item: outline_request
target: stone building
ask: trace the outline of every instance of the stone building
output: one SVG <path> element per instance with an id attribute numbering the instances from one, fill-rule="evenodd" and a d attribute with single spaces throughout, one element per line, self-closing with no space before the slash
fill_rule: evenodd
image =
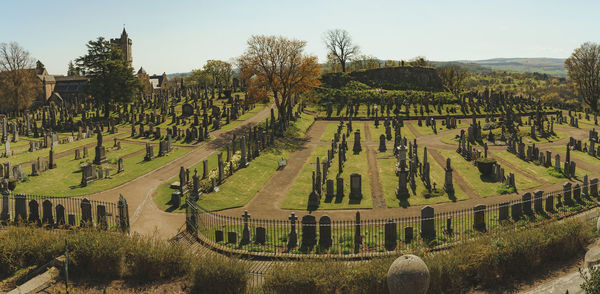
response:
<path id="1" fill-rule="evenodd" d="M 128 61 L 130 66 L 132 65 L 132 41 L 129 37 L 124 27 L 120 38 L 115 38 L 110 40 L 111 43 L 119 47 L 123 53 L 123 57 Z"/>

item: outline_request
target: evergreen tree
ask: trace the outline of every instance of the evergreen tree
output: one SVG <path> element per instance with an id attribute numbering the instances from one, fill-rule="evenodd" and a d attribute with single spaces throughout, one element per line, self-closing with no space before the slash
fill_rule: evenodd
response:
<path id="1" fill-rule="evenodd" d="M 142 90 L 142 85 L 138 79 L 133 73 L 133 69 L 124 58 L 121 50 L 102 37 L 100 37 L 96 40 L 89 41 L 87 45 L 88 51 L 86 55 L 79 57 L 76 61 L 80 74 L 84 75 L 90 79 L 87 87 L 87 91 L 93 98 L 97 107 L 104 106 L 104 116 L 108 119 L 112 104 L 118 103 L 127 103 L 132 101 L 135 95 Z"/>

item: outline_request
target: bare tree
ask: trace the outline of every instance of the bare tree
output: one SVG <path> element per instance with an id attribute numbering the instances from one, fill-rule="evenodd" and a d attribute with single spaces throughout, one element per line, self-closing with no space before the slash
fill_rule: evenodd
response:
<path id="1" fill-rule="evenodd" d="M 29 53 L 16 42 L 11 42 L 10 44 L 4 43 L 0 43 L 0 104 L 4 110 L 20 111 L 30 106 L 33 101 L 41 94 L 41 87 L 35 71 L 36 65 L 35 60 L 31 58 Z"/>
<path id="2" fill-rule="evenodd" d="M 437 73 L 441 80 L 444 88 L 448 91 L 452 93 L 456 98 L 460 99 L 464 86 L 465 81 L 468 76 L 468 72 L 465 68 L 455 64 L 449 64 L 436 69 Z"/>
<path id="3" fill-rule="evenodd" d="M 582 96 L 585 103 L 587 103 L 594 112 L 598 112 L 598 100 L 600 97 L 600 44 L 587 42 L 580 47 L 574 50 L 574 51 L 569 58 L 565 60 L 565 66 L 567 69 L 569 77 L 573 83 L 578 93 Z"/>
<path id="4" fill-rule="evenodd" d="M 356 44 L 355 46 L 350 35 L 346 30 L 338 29 L 333 29 L 335 30 L 330 30 L 325 33 L 323 40 L 329 52 L 328 53 L 336 58 L 340 64 L 342 69 L 342 72 L 346 72 L 346 62 L 359 53 L 359 48 Z"/>

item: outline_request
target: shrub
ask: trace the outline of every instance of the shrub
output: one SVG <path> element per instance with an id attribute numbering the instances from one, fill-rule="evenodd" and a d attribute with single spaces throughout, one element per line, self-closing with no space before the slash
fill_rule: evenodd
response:
<path id="1" fill-rule="evenodd" d="M 586 273 L 584 270 L 580 269 L 579 270 L 581 278 L 585 281 L 580 285 L 583 291 L 588 294 L 600 294 L 600 267 L 591 267 L 587 270 L 590 272 Z"/>
<path id="2" fill-rule="evenodd" d="M 155 237 L 147 238 L 135 234 L 128 243 L 125 256 L 126 264 L 130 275 L 139 280 L 157 280 L 177 277 L 186 274 L 190 266 L 191 256 L 178 243 L 170 243 L 160 240 Z"/>
<path id="3" fill-rule="evenodd" d="M 560 172 L 558 172 L 553 168 L 555 167 L 548 167 L 546 171 L 550 175 L 557 178 L 565 178 L 565 176 L 563 172 L 564 170 L 562 167 Z"/>
<path id="4" fill-rule="evenodd" d="M 61 254 L 65 244 L 61 245 L 61 235 L 44 230 L 38 229 L 31 227 L 9 227 L 4 233 L 0 234 L 0 280 L 7 278 L 19 270 L 31 266 L 40 266 L 50 261 L 57 256 Z"/>
<path id="5" fill-rule="evenodd" d="M 280 264 L 271 269 L 266 276 L 263 285 L 263 290 L 267 293 L 296 293 L 300 294 L 329 293 L 339 293 L 335 291 L 340 291 L 347 294 L 348 276 L 347 268 L 344 263 L 331 260 L 326 261 L 306 261 L 294 263 Z"/>
<path id="6" fill-rule="evenodd" d="M 530 229 L 484 235 L 475 241 L 466 243 L 455 247 L 446 252 L 425 257 L 424 260 L 430 269 L 431 279 L 429 293 L 457 293 L 467 291 L 474 286 L 479 285 L 486 287 L 493 287 L 500 284 L 504 285 L 512 280 L 523 279 L 542 266 L 543 262 L 564 260 L 579 254 L 592 239 L 593 232 L 590 223 L 574 220 L 561 223 L 554 223 Z"/>
<path id="7" fill-rule="evenodd" d="M 69 235 L 68 240 L 69 253 L 72 272 L 73 276 L 84 277 L 98 277 L 106 279 L 122 277 L 124 265 L 124 251 L 129 239 L 118 233 L 104 232 L 91 230 L 87 231 L 84 230 L 74 234 Z"/>
<path id="8" fill-rule="evenodd" d="M 192 289 L 192 293 L 242 293 L 246 292 L 247 282 L 249 278 L 247 267 L 243 263 L 231 258 L 227 258 L 211 255 L 196 260 L 191 273 Z"/>

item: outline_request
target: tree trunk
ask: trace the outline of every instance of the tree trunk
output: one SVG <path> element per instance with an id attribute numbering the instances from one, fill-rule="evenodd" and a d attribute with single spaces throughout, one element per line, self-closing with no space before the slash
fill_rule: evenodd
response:
<path id="1" fill-rule="evenodd" d="M 343 72 L 345 73 L 346 71 L 346 66 L 345 62 L 341 61 L 343 62 L 339 62 L 341 63 L 342 71 Z"/>

